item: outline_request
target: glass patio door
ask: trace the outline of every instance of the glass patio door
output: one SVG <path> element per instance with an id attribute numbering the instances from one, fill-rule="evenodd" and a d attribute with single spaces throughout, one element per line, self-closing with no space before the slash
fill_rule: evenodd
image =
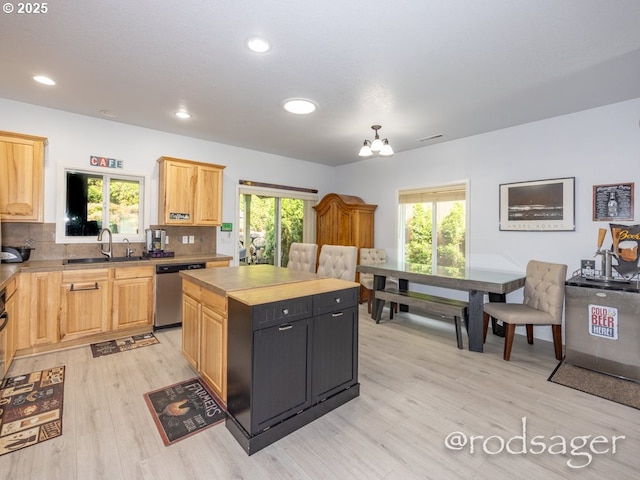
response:
<path id="1" fill-rule="evenodd" d="M 309 217 L 314 220 L 312 206 L 316 202 L 307 198 L 302 198 L 294 192 L 269 191 L 262 188 L 258 190 L 241 186 L 239 202 L 239 265 L 265 264 L 286 267 L 290 245 L 294 242 L 312 242 L 315 235 L 315 221 L 310 222 Z"/>

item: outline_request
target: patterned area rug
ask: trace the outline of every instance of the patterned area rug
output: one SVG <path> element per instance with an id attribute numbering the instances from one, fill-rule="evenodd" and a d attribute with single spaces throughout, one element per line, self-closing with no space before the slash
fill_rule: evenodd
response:
<path id="1" fill-rule="evenodd" d="M 629 406 L 633 408 L 640 409 L 640 383 L 622 378 L 604 374 L 572 365 L 568 364 L 563 361 L 558 365 L 549 378 L 549 381 L 625 405 Z"/>
<path id="2" fill-rule="evenodd" d="M 65 366 L 58 367 L 23 375 L 7 378 L 0 384 L 0 456 L 59 436 L 62 432 L 63 397 L 65 372 Z"/>
<path id="3" fill-rule="evenodd" d="M 108 341 L 91 344 L 92 354 L 94 358 L 121 352 L 151 345 L 160 343 L 153 333 L 149 332 L 144 334 L 136 335 Z"/>
<path id="4" fill-rule="evenodd" d="M 197 433 L 221 422 L 226 418 L 226 412 L 221 406 L 222 404 L 208 388 L 203 380 L 196 378 L 172 385 L 144 394 L 145 400 L 166 447 L 182 439 Z"/>

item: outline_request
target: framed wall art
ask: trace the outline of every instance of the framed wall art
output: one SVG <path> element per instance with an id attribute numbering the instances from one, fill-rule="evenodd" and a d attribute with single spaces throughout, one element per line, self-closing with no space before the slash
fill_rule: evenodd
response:
<path id="1" fill-rule="evenodd" d="M 500 184 L 500 216 L 499 229 L 505 231 L 575 231 L 575 177 L 567 177 L 564 178 L 530 181 L 504 184 Z"/>
<path id="2" fill-rule="evenodd" d="M 634 183 L 621 183 L 623 184 L 593 185 L 593 221 L 634 221 Z"/>

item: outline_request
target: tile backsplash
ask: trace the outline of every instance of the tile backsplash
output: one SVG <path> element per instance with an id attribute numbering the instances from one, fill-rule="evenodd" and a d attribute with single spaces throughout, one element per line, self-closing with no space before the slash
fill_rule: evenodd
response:
<path id="1" fill-rule="evenodd" d="M 69 258 L 95 257 L 101 255 L 99 243 L 96 238 L 93 243 L 69 244 L 55 244 L 55 223 L 10 223 L 2 222 L 2 245 L 7 246 L 30 246 L 36 248 L 31 253 L 30 260 L 55 260 Z M 160 228 L 165 229 L 170 240 L 166 250 L 175 252 L 175 256 L 194 254 L 216 254 L 216 235 L 217 227 L 157 226 L 153 225 L 149 228 Z M 126 248 L 126 242 L 113 242 L 113 256 L 125 256 Z M 144 243 L 140 242 L 132 242 L 130 247 L 134 249 L 133 256 L 143 255 Z M 182 244 L 181 240 L 183 236 L 194 236 L 194 244 Z"/>

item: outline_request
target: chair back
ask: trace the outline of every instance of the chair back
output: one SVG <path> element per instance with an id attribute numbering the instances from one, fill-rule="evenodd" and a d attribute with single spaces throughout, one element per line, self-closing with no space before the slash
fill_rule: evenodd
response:
<path id="1" fill-rule="evenodd" d="M 323 245 L 320 253 L 317 274 L 324 277 L 331 277 L 351 281 L 355 281 L 357 258 L 357 248 L 353 246 Z"/>
<path id="2" fill-rule="evenodd" d="M 534 260 L 532 260 L 527 264 L 523 303 L 535 309 L 549 313 L 557 324 L 561 323 L 564 304 L 567 265 L 542 262 Z"/>
<path id="3" fill-rule="evenodd" d="M 359 251 L 360 255 L 360 259 L 359 263 L 362 265 L 374 265 L 384 263 L 386 263 L 386 253 L 385 249 L 369 248 L 361 248 Z M 371 289 L 373 284 L 373 274 L 367 273 L 360 273 L 359 280 L 367 288 Z"/>
<path id="4" fill-rule="evenodd" d="M 289 269 L 314 273 L 316 272 L 317 244 L 301 243 L 294 242 L 290 246 L 287 268 Z"/>

